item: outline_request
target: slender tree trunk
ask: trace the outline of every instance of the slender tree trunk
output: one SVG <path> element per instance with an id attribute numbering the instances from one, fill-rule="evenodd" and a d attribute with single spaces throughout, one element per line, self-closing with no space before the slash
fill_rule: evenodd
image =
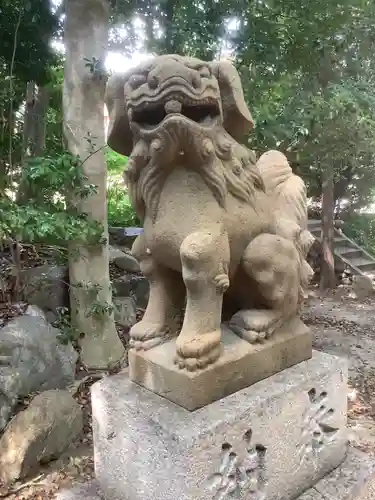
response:
<path id="1" fill-rule="evenodd" d="M 33 132 L 33 139 L 31 149 L 31 155 L 35 157 L 39 157 L 43 155 L 45 146 L 46 124 L 46 117 L 48 108 L 49 98 L 49 89 L 46 87 L 39 87 L 38 90 L 35 101 L 34 112 L 33 117 L 34 121 Z"/>
<path id="2" fill-rule="evenodd" d="M 80 210 L 89 214 L 91 218 L 103 224 L 106 243 L 94 246 L 76 247 L 72 246 L 69 261 L 71 292 L 71 308 L 73 324 L 83 335 L 81 342 L 81 358 L 86 367 L 104 369 L 119 361 L 124 353 L 124 348 L 117 334 L 111 309 L 112 303 L 109 269 L 107 216 L 106 195 L 106 167 L 103 150 L 104 144 L 104 102 L 105 80 L 103 72 L 98 69 L 96 64 L 88 64 L 86 60 L 103 62 L 108 42 L 108 26 L 109 6 L 107 0 L 66 0 L 65 41 L 66 59 L 63 102 L 64 110 L 64 131 L 68 147 L 72 153 L 84 160 L 82 167 L 89 183 L 97 186 L 97 193 L 84 200 L 76 201 Z M 93 301 L 101 305 L 102 315 L 93 312 Z M 87 139 L 89 135 L 95 144 L 93 148 Z"/>
<path id="3" fill-rule="evenodd" d="M 322 290 L 332 289 L 336 287 L 336 283 L 334 257 L 334 192 L 333 165 L 325 166 L 322 170 L 322 254 L 321 277 L 320 285 Z"/>
<path id="4" fill-rule="evenodd" d="M 35 83 L 32 81 L 27 83 L 26 92 L 25 109 L 24 118 L 23 133 L 22 156 L 22 163 L 29 153 L 29 149 L 31 140 L 33 134 L 32 127 L 33 121 L 32 116 L 34 111 L 35 99 Z"/>
<path id="5" fill-rule="evenodd" d="M 322 166 L 322 254 L 321 277 L 320 285 L 322 291 L 332 289 L 336 287 L 335 267 L 334 258 L 334 206 L 335 202 L 334 195 L 334 164 L 325 162 Z M 322 57 L 319 78 L 322 94 L 327 100 L 327 90 L 329 82 L 333 80 L 333 69 L 331 55 L 328 51 L 325 51 Z"/>
<path id="6" fill-rule="evenodd" d="M 21 165 L 23 166 L 28 157 L 40 157 L 44 154 L 46 127 L 46 116 L 48 108 L 49 92 L 47 87 L 40 87 L 37 89 L 34 82 L 28 82 L 26 92 L 25 112 L 24 119 Z M 17 196 L 17 203 L 24 203 L 29 199 L 30 195 L 28 187 L 25 183 L 21 182 L 18 187 Z"/>

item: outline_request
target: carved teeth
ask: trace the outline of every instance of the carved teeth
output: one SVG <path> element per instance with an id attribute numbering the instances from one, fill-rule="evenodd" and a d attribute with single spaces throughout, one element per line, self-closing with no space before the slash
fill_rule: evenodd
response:
<path id="1" fill-rule="evenodd" d="M 166 113 L 166 114 L 177 113 L 181 113 L 182 109 L 182 105 L 179 101 L 175 100 L 171 100 L 166 103 L 164 108 Z"/>

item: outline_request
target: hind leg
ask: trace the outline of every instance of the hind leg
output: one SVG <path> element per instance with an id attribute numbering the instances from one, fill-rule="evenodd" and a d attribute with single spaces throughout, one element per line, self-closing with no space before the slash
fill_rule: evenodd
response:
<path id="1" fill-rule="evenodd" d="M 301 258 L 293 242 L 276 235 L 268 234 L 263 234 L 256 237 L 246 248 L 243 258 L 243 266 L 245 271 L 257 285 L 257 290 L 264 308 L 240 311 L 232 317 L 229 324 L 233 331 L 251 343 L 269 338 L 283 323 L 298 312 L 301 287 Z"/>

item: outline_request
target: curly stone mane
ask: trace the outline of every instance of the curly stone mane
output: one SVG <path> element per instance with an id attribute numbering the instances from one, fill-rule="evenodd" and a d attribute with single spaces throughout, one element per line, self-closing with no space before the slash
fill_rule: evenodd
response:
<path id="1" fill-rule="evenodd" d="M 186 164 L 200 174 L 202 179 L 213 194 L 218 203 L 225 209 L 228 193 L 239 200 L 250 205 L 256 210 L 255 192 L 260 190 L 264 191 L 265 187 L 260 173 L 257 167 L 255 154 L 234 140 L 222 127 L 218 127 L 202 135 L 202 128 L 198 132 L 196 123 L 184 121 L 183 126 L 165 127 L 156 134 L 152 132 L 143 134 L 134 146 L 125 175 L 130 197 L 139 218 L 143 221 L 146 211 L 154 218 L 158 207 L 159 198 L 164 182 L 182 154 L 187 158 Z M 185 145 L 184 152 L 180 151 L 181 143 Z M 195 161 L 190 161 L 193 155 Z"/>

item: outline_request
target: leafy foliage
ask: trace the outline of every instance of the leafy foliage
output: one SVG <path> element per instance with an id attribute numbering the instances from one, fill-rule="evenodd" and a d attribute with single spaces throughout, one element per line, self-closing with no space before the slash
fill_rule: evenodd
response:
<path id="1" fill-rule="evenodd" d="M 95 190 L 95 186 L 87 184 L 80 167 L 81 159 L 66 153 L 56 158 L 31 158 L 22 172 L 22 182 L 27 186 L 30 197 L 26 204 L 17 203 L 9 197 L 0 198 L 0 209 L 3 215 L 0 224 L 0 241 L 16 239 L 28 243 L 40 243 L 60 245 L 65 245 L 68 241 L 97 243 L 102 237 L 103 228 L 95 222 L 90 220 L 89 214 L 80 214 L 70 202 L 72 196 L 83 198 L 88 196 Z"/>
<path id="2" fill-rule="evenodd" d="M 107 193 L 107 199 L 108 221 L 109 225 L 115 227 L 126 227 L 139 226 L 140 222 L 136 216 L 135 212 L 132 206 L 123 181 L 123 173 L 126 168 L 128 159 L 125 157 L 107 148 L 106 153 L 106 157 L 109 179 Z"/>
<path id="3" fill-rule="evenodd" d="M 353 214 L 346 220 L 344 228 L 345 234 L 362 246 L 371 254 L 375 255 L 375 218 L 373 214 Z"/>
<path id="4" fill-rule="evenodd" d="M 15 76 L 23 82 L 34 81 L 39 84 L 44 84 L 49 81 L 49 73 L 50 65 L 54 63 L 56 57 L 49 43 L 50 39 L 58 32 L 60 25 L 59 19 L 52 13 L 49 0 L 2 0 L 0 7 L 1 49 L 0 59 L 2 63 L 2 70 L 5 74 Z"/>
<path id="5" fill-rule="evenodd" d="M 294 168 L 307 182 L 310 196 L 319 199 L 322 185 L 322 171 L 328 166 L 335 171 L 335 201 L 347 214 L 372 203 L 375 180 L 374 158 L 375 150 L 375 77 L 373 55 L 375 41 L 374 6 L 369 0 L 318 1 L 276 0 L 269 2 L 222 0 L 178 1 L 164 0 L 160 2 L 111 0 L 112 16 L 111 47 L 132 53 L 134 48 L 155 53 L 177 52 L 210 59 L 230 53 L 241 74 L 246 98 L 256 121 L 256 127 L 249 139 L 249 145 L 260 153 L 267 149 L 278 148 L 286 153 Z M 88 235 L 82 228 L 89 220 L 79 220 L 67 201 L 66 193 L 86 183 L 76 175 L 77 159 L 66 159 L 62 136 L 62 96 L 63 62 L 53 54 L 49 40 L 60 35 L 60 20 L 51 12 L 48 0 L 5 2 L 0 5 L 3 48 L 1 54 L 0 108 L 2 120 L 0 139 L 0 190 L 3 213 L 13 212 L 14 216 L 5 215 L 1 223 L 3 237 L 15 234 L 30 241 L 47 240 L 53 235 L 59 241 Z M 39 84 L 48 84 L 49 106 L 46 117 L 45 158 L 27 163 L 25 170 L 22 161 L 23 107 L 27 81 L 33 79 Z M 106 149 L 108 169 L 108 219 L 110 225 L 129 226 L 138 224 L 122 181 L 122 172 L 128 160 Z M 9 196 L 9 188 L 13 189 L 21 177 L 32 194 L 26 205 L 15 204 Z M 93 187 L 86 186 L 81 193 L 87 195 Z M 9 116 L 10 106 L 14 116 Z"/>

